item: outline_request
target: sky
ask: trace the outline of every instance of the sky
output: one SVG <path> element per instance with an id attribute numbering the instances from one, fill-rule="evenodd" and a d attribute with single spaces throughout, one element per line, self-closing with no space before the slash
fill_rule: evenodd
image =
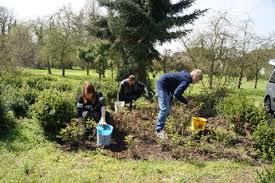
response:
<path id="1" fill-rule="evenodd" d="M 192 8 L 200 9 L 211 8 L 208 12 L 209 15 L 216 11 L 228 11 L 234 17 L 249 17 L 254 20 L 255 33 L 265 35 L 275 31 L 275 0 L 197 0 L 195 4 Z M 4 6 L 13 11 L 16 17 L 20 20 L 33 19 L 40 16 L 46 16 L 52 14 L 64 5 L 71 4 L 74 11 L 78 11 L 83 8 L 85 4 L 85 0 L 0 0 L 0 6 Z M 182 50 L 182 45 L 176 41 L 166 44 L 162 46 L 157 46 L 158 50 L 162 51 L 166 48 L 170 48 L 173 52 Z M 207 21 L 207 16 L 200 20 L 195 22 L 195 24 L 201 23 L 203 21 Z M 178 0 L 173 0 L 171 1 L 175 2 Z"/>

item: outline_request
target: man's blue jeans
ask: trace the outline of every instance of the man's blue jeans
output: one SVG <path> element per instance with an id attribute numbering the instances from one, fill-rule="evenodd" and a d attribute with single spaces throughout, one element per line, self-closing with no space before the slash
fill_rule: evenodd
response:
<path id="1" fill-rule="evenodd" d="M 170 110 L 170 104 L 171 94 L 168 92 L 158 88 L 157 86 L 157 89 L 158 99 L 160 111 L 159 112 L 157 120 L 156 129 L 157 133 L 158 132 L 164 129 L 166 119 L 169 114 Z"/>

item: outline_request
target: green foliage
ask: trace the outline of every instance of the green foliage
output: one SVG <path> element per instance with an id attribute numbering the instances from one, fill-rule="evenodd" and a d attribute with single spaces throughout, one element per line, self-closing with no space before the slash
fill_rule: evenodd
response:
<path id="1" fill-rule="evenodd" d="M 260 183 L 274 183 L 275 181 L 275 167 L 273 164 L 272 168 L 267 168 L 263 171 L 262 172 L 258 172 L 257 182 Z"/>
<path id="2" fill-rule="evenodd" d="M 197 103 L 199 104 L 195 104 L 200 106 L 199 114 L 202 116 L 207 117 L 211 117 L 216 116 L 217 112 L 215 107 L 222 99 L 228 95 L 230 91 L 226 88 L 218 88 L 216 89 L 205 91 L 201 94 L 197 96 L 195 96 L 193 100 Z"/>
<path id="3" fill-rule="evenodd" d="M 70 93 L 66 92 L 60 93 L 59 91 L 55 90 L 45 90 L 39 95 L 34 105 L 33 106 L 33 110 L 37 119 L 41 122 L 42 126 L 46 132 L 49 132 L 54 134 L 58 133 L 61 128 L 65 127 L 65 124 L 69 122 L 75 115 L 75 97 Z"/>
<path id="4" fill-rule="evenodd" d="M 95 25 L 93 24 L 89 27 L 90 33 L 102 38 L 108 38 L 112 44 L 112 47 L 121 54 L 123 62 L 123 67 L 126 65 L 137 69 L 136 74 L 139 80 L 146 83 L 146 79 L 148 66 L 152 66 L 152 59 L 158 59 L 160 54 L 153 46 L 158 42 L 163 43 L 183 36 L 187 34 L 187 31 L 183 29 L 173 29 L 177 31 L 171 31 L 171 28 L 181 27 L 192 22 L 201 16 L 206 10 L 197 10 L 189 14 L 185 14 L 179 13 L 193 5 L 194 1 L 187 1 L 173 4 L 171 1 L 156 1 L 152 0 L 142 1 L 137 1 L 133 0 L 125 1 L 116 0 L 114 1 L 100 0 L 99 2 L 100 6 L 104 6 L 110 12 L 107 17 L 100 17 Z"/>
<path id="5" fill-rule="evenodd" d="M 5 101 L 5 105 L 7 109 L 12 111 L 15 113 L 16 117 L 25 117 L 27 114 L 29 107 L 28 101 L 26 100 L 24 95 L 19 88 L 9 87 L 3 92 L 2 96 L 4 101 Z"/>
<path id="6" fill-rule="evenodd" d="M 113 81 L 114 80 L 107 79 L 105 79 L 101 81 L 96 81 L 92 82 L 91 80 L 91 83 L 95 86 L 96 90 L 102 92 L 104 97 L 105 97 L 105 101 L 107 105 L 110 105 L 116 100 L 118 87 L 118 83 Z"/>
<path id="7" fill-rule="evenodd" d="M 198 111 L 199 109 L 195 107 L 191 109 L 188 109 L 187 106 L 180 104 L 179 105 L 173 106 L 171 111 L 171 115 L 168 119 L 166 123 L 165 129 L 169 136 L 174 137 L 172 136 L 177 135 L 181 136 L 185 135 L 189 127 L 191 127 L 191 120 L 193 116 L 198 116 Z"/>
<path id="8" fill-rule="evenodd" d="M 51 88 L 55 89 L 61 92 L 71 91 L 73 90 L 73 86 L 70 82 L 62 81 L 54 81 L 56 82 L 51 82 Z"/>
<path id="9" fill-rule="evenodd" d="M 0 133 L 1 133 L 7 129 L 8 129 L 14 126 L 15 124 L 15 119 L 14 115 L 12 111 L 8 111 L 6 106 L 5 103 L 5 102 L 1 96 L 0 94 Z"/>
<path id="10" fill-rule="evenodd" d="M 39 94 L 39 90 L 38 90 L 34 88 L 30 88 L 29 86 L 25 86 L 25 87 L 19 89 L 19 92 L 22 93 L 22 94 L 29 105 L 31 105 L 35 103 L 35 101 Z"/>
<path id="11" fill-rule="evenodd" d="M 275 132 L 274 128 L 270 127 L 265 123 L 262 123 L 258 125 L 252 136 L 252 138 L 255 143 L 255 147 L 256 149 L 263 159 L 268 160 L 270 161 L 275 160 Z"/>
<path id="12" fill-rule="evenodd" d="M 256 107 L 253 101 L 244 96 L 240 95 L 232 95 L 230 96 L 225 98 L 221 101 L 219 103 L 216 108 L 219 114 L 227 119 L 230 124 L 234 127 L 235 132 L 236 132 L 241 135 L 245 135 L 245 134 L 253 132 L 257 125 L 262 122 L 266 122 L 268 117 L 263 107 L 262 106 Z"/>
<path id="13" fill-rule="evenodd" d="M 61 128 L 60 135 L 58 137 L 62 139 L 64 141 L 71 144 L 72 145 L 78 145 L 81 139 L 83 138 L 85 131 L 84 127 L 79 125 L 79 123 L 77 119 L 72 119 L 70 123 L 66 125 L 66 128 L 62 129 Z"/>
<path id="14" fill-rule="evenodd" d="M 43 90 L 48 89 L 50 88 L 51 84 L 52 81 L 56 81 L 57 80 L 51 77 L 29 77 L 26 81 L 26 83 L 29 87 L 34 88 L 39 90 Z"/>

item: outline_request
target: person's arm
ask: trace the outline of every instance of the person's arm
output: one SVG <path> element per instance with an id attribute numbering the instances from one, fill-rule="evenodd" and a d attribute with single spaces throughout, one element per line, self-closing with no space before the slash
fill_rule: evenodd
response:
<path id="1" fill-rule="evenodd" d="M 174 92 L 173 96 L 179 101 L 182 103 L 187 104 L 188 104 L 188 100 L 182 96 L 183 92 L 186 90 L 189 85 L 189 83 L 185 81 L 182 81 L 178 86 Z"/>
<path id="2" fill-rule="evenodd" d="M 84 101 L 82 96 L 79 96 L 76 107 L 77 113 L 77 117 L 80 121 L 82 118 L 82 113 L 84 110 Z"/>
<path id="3" fill-rule="evenodd" d="M 106 114 L 106 110 L 105 106 L 102 106 L 101 109 L 101 117 L 99 123 L 101 125 L 107 125 L 105 118 Z"/>
<path id="4" fill-rule="evenodd" d="M 125 87 L 123 82 L 121 82 L 119 86 L 118 92 L 117 95 L 117 101 L 123 101 L 124 95 L 123 96 L 125 89 Z"/>

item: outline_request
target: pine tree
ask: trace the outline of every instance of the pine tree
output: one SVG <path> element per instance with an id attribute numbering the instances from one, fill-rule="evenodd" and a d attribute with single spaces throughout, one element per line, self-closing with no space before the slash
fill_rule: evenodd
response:
<path id="1" fill-rule="evenodd" d="M 152 64 L 153 59 L 159 58 L 160 54 L 154 47 L 157 43 L 161 44 L 186 35 L 189 30 L 184 29 L 184 25 L 192 23 L 208 10 L 195 10 L 189 14 L 184 14 L 184 10 L 192 6 L 195 0 L 182 0 L 176 3 L 172 3 L 168 0 L 99 0 L 99 5 L 108 9 L 108 15 L 103 17 L 98 17 L 98 21 L 89 27 L 90 33 L 104 39 L 109 39 L 112 43 L 112 48 L 118 51 L 121 55 L 123 64 L 122 73 L 126 70 L 127 74 L 136 74 L 138 79 L 146 82 L 147 70 Z M 125 75 L 121 77 L 126 77 Z"/>

